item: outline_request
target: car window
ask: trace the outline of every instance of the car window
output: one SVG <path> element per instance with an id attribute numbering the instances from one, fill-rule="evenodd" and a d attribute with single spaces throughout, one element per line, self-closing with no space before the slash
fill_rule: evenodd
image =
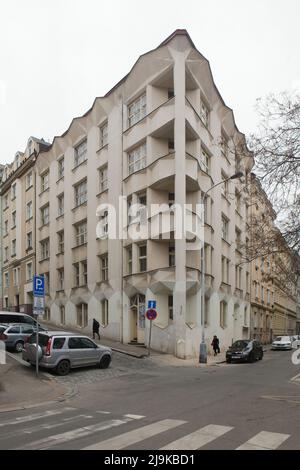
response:
<path id="1" fill-rule="evenodd" d="M 39 346 L 43 347 L 47 346 L 48 341 L 50 338 L 49 336 L 45 335 L 43 335 L 39 334 Z M 33 333 L 30 338 L 29 341 L 30 344 L 35 344 L 36 342 L 36 333 Z"/>
<path id="2" fill-rule="evenodd" d="M 95 349 L 95 345 L 90 339 L 86 338 L 80 338 L 81 348 L 90 349 Z"/>
<path id="3" fill-rule="evenodd" d="M 6 329 L 6 327 L 0 327 L 0 334 L 2 334 Z"/>
<path id="4" fill-rule="evenodd" d="M 55 349 L 62 349 L 64 345 L 65 341 L 65 337 L 59 337 L 54 339 L 52 348 Z"/>
<path id="5" fill-rule="evenodd" d="M 6 331 L 10 334 L 20 334 L 20 326 L 15 326 L 8 329 L 10 330 Z"/>
<path id="6" fill-rule="evenodd" d="M 232 346 L 234 348 L 246 348 L 248 344 L 248 342 L 247 341 L 237 340 L 239 341 L 235 341 Z"/>
<path id="7" fill-rule="evenodd" d="M 25 323 L 27 323 L 31 325 L 35 324 L 35 320 L 32 317 L 28 316 L 23 316 L 21 321 Z"/>
<path id="8" fill-rule="evenodd" d="M 68 345 L 69 349 L 80 349 L 81 347 L 80 338 L 72 337 L 73 338 L 69 338 Z"/>
<path id="9" fill-rule="evenodd" d="M 281 338 L 283 337 L 279 336 L 275 338 L 275 341 L 280 341 L 283 339 Z"/>
<path id="10" fill-rule="evenodd" d="M 33 327 L 28 325 L 29 326 L 22 326 L 22 333 L 24 334 L 28 334 L 33 333 Z"/>

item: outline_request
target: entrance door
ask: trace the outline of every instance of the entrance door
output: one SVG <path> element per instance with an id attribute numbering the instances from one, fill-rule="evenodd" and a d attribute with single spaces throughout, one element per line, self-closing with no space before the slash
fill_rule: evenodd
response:
<path id="1" fill-rule="evenodd" d="M 137 309 L 134 305 L 132 308 L 131 306 L 131 313 L 130 324 L 131 322 L 130 329 L 131 329 L 130 334 L 130 340 L 133 342 L 137 342 L 137 319 L 138 321 Z"/>

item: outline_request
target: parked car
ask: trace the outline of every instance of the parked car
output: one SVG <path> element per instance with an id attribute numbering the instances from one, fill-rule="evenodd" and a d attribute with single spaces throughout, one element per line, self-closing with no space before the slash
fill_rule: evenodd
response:
<path id="1" fill-rule="evenodd" d="M 299 348 L 300 346 L 300 337 L 299 335 L 295 335 L 291 337 L 292 343 L 292 348 L 295 349 Z"/>
<path id="2" fill-rule="evenodd" d="M 26 341 L 36 330 L 36 326 L 22 323 L 23 324 L 17 323 L 19 324 L 5 325 L 0 325 L 0 340 L 5 342 L 6 349 L 13 349 L 17 352 L 21 352 Z"/>
<path id="3" fill-rule="evenodd" d="M 21 313 L 0 311 L 0 324 L 5 324 L 9 325 L 10 324 L 21 323 L 33 325 L 36 325 L 36 320 L 32 317 L 29 315 Z"/>
<path id="4" fill-rule="evenodd" d="M 275 338 L 276 339 L 272 342 L 272 346 L 271 349 L 274 350 L 291 350 L 292 348 L 292 338 L 289 336 L 279 336 Z"/>
<path id="5" fill-rule="evenodd" d="M 261 360 L 263 357 L 263 348 L 259 341 L 255 340 L 237 340 L 229 348 L 226 353 L 226 363 L 230 363 L 233 361 L 242 361 L 253 362 L 257 360 Z"/>
<path id="6" fill-rule="evenodd" d="M 42 367 L 53 370 L 59 375 L 67 375 L 72 368 L 87 366 L 97 365 L 101 368 L 106 368 L 110 366 L 112 353 L 110 348 L 98 345 L 88 337 L 64 331 L 45 331 L 39 334 L 38 354 L 40 367 Z M 34 365 L 36 362 L 36 334 L 33 334 L 25 344 L 22 353 L 22 359 Z"/>

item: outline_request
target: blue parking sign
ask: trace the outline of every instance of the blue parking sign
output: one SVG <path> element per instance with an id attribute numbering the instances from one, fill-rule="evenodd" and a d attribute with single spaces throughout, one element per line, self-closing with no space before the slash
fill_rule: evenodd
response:
<path id="1" fill-rule="evenodd" d="M 156 300 L 149 300 L 148 303 L 148 309 L 156 309 Z"/>
<path id="2" fill-rule="evenodd" d="M 36 297 L 44 297 L 45 291 L 45 287 L 44 276 L 37 276 L 35 275 L 33 279 L 33 295 Z"/>

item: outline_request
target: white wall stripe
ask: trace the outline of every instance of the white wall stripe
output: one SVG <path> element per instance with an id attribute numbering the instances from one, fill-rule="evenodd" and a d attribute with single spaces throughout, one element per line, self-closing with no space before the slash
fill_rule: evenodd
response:
<path id="1" fill-rule="evenodd" d="M 159 450 L 195 450 L 200 448 L 209 443 L 228 432 L 234 428 L 228 426 L 212 425 L 208 425 L 202 428 L 201 428 L 194 432 L 174 441 L 163 447 Z"/>
<path id="2" fill-rule="evenodd" d="M 287 440 L 290 436 L 289 434 L 283 434 L 271 432 L 262 431 L 249 440 L 245 443 L 237 448 L 236 450 L 274 450 L 278 448 L 283 442 Z"/>
<path id="3" fill-rule="evenodd" d="M 82 450 L 116 450 L 123 449 L 131 445 L 135 444 L 148 438 L 181 425 L 187 423 L 184 421 L 170 419 L 166 419 L 137 429 L 114 437 L 98 443 L 87 447 Z"/>

